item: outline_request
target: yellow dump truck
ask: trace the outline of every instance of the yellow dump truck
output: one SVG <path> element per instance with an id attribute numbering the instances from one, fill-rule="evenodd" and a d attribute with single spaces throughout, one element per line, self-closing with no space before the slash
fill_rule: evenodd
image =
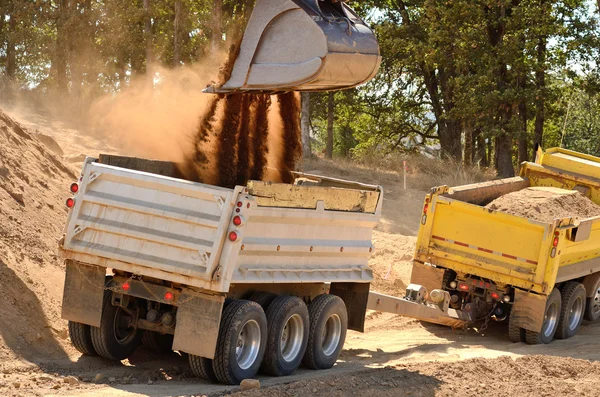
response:
<path id="1" fill-rule="evenodd" d="M 547 223 L 509 214 L 484 207 L 491 201 L 505 194 L 529 187 L 552 187 L 579 191 L 596 204 L 600 204 L 600 158 L 558 148 L 546 150 L 537 149 L 535 162 L 524 162 L 517 177 L 503 179 L 451 188 L 447 186 L 435 187 L 425 198 L 416 248 L 411 283 L 424 286 L 428 290 L 440 289 L 450 294 L 450 308 L 476 319 L 508 320 L 510 339 L 514 342 L 524 341 L 530 344 L 549 343 L 555 338 L 565 339 L 574 336 L 583 320 L 596 321 L 600 318 L 600 217 L 556 219 Z"/>

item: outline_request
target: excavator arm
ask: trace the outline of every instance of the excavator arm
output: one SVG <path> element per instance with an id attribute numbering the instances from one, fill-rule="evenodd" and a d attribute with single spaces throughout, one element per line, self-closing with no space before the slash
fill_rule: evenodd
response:
<path id="1" fill-rule="evenodd" d="M 345 89 L 366 83 L 376 74 L 381 60 L 378 44 L 374 33 L 356 13 L 342 1 L 330 0 L 257 0 L 240 44 L 239 53 L 232 67 L 229 79 L 223 83 L 209 86 L 203 91 L 211 93 L 301 91 L 321 91 Z"/>

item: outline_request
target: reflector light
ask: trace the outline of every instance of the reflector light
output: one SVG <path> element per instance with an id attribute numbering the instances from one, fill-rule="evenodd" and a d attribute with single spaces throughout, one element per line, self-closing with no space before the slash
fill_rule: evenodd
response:
<path id="1" fill-rule="evenodd" d="M 240 216 L 235 216 L 233 219 L 233 224 L 236 226 L 240 226 L 242 224 L 242 220 Z"/>
<path id="2" fill-rule="evenodd" d="M 553 246 L 556 247 L 558 245 L 559 239 L 558 237 L 555 237 L 553 242 Z"/>
<path id="3" fill-rule="evenodd" d="M 496 300 L 499 300 L 500 298 L 499 294 L 495 293 L 497 292 L 492 292 L 491 295 L 492 298 Z"/>
<path id="4" fill-rule="evenodd" d="M 68 198 L 65 203 L 67 208 L 73 208 L 75 203 L 75 200 L 72 198 Z"/>
<path id="5" fill-rule="evenodd" d="M 70 191 L 73 193 L 77 193 L 79 189 L 79 187 L 77 183 L 72 183 L 70 186 Z"/>
<path id="6" fill-rule="evenodd" d="M 164 296 L 165 300 L 170 301 L 173 299 L 173 293 L 169 291 L 167 292 L 166 292 Z"/>
<path id="7" fill-rule="evenodd" d="M 238 236 L 236 232 L 235 231 L 231 231 L 233 232 L 230 232 L 228 238 L 229 236 L 229 240 L 233 242 L 237 240 Z"/>
<path id="8" fill-rule="evenodd" d="M 242 207 L 243 203 L 240 201 L 238 202 L 237 203 L 237 207 Z"/>
<path id="9" fill-rule="evenodd" d="M 125 291 L 129 291 L 130 289 L 130 284 L 127 282 L 126 282 L 122 284 L 121 288 Z"/>
<path id="10" fill-rule="evenodd" d="M 459 289 L 465 291 L 469 290 L 469 286 L 466 284 L 459 284 Z"/>

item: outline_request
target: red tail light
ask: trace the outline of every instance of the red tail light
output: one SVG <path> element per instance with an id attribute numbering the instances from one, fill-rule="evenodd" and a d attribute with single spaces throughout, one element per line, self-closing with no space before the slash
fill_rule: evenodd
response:
<path id="1" fill-rule="evenodd" d="M 469 286 L 467 284 L 463 284 L 461 283 L 458 288 L 461 290 L 466 291 L 470 290 L 469 289 Z"/>
<path id="2" fill-rule="evenodd" d="M 121 287 L 124 291 L 129 291 L 130 289 L 130 284 L 127 282 L 126 282 L 122 284 Z"/>
<path id="3" fill-rule="evenodd" d="M 173 300 L 173 293 L 169 291 L 167 292 L 166 292 L 164 296 L 165 300 L 169 301 Z"/>
<path id="4" fill-rule="evenodd" d="M 244 204 L 240 201 L 238 202 L 237 203 L 237 207 L 242 207 L 243 205 Z"/>
<path id="5" fill-rule="evenodd" d="M 242 218 L 239 216 L 235 216 L 233 219 L 233 224 L 236 226 L 240 226 L 242 223 Z"/>
<path id="6" fill-rule="evenodd" d="M 492 292 L 491 295 L 492 298 L 496 300 L 499 300 L 500 298 L 499 294 L 495 293 L 497 292 Z"/>
<path id="7" fill-rule="evenodd" d="M 65 203 L 67 208 L 73 208 L 75 204 L 75 202 L 74 198 L 68 198 Z"/>
<path id="8" fill-rule="evenodd" d="M 77 193 L 79 189 L 79 185 L 75 182 L 70 185 L 70 191 L 75 194 L 76 193 Z"/>
<path id="9" fill-rule="evenodd" d="M 236 232 L 235 231 L 231 231 L 233 232 L 230 232 L 228 238 L 229 236 L 229 240 L 233 242 L 237 240 L 238 236 Z"/>
<path id="10" fill-rule="evenodd" d="M 553 246 L 556 247 L 557 247 L 559 240 L 559 238 L 557 237 L 555 237 L 553 242 Z"/>

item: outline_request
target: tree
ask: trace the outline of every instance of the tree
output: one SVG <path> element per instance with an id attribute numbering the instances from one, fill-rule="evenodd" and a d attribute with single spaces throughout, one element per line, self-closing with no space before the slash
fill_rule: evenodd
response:
<path id="1" fill-rule="evenodd" d="M 333 135 L 335 111 L 335 102 L 334 95 L 335 95 L 334 91 L 328 91 L 327 116 L 327 134 L 326 153 L 326 157 L 330 159 L 333 157 L 333 147 L 334 139 Z"/>
<path id="2" fill-rule="evenodd" d="M 301 119 L 302 149 L 304 158 L 308 158 L 312 157 L 311 143 L 310 138 L 310 93 L 306 92 L 301 92 Z"/>

